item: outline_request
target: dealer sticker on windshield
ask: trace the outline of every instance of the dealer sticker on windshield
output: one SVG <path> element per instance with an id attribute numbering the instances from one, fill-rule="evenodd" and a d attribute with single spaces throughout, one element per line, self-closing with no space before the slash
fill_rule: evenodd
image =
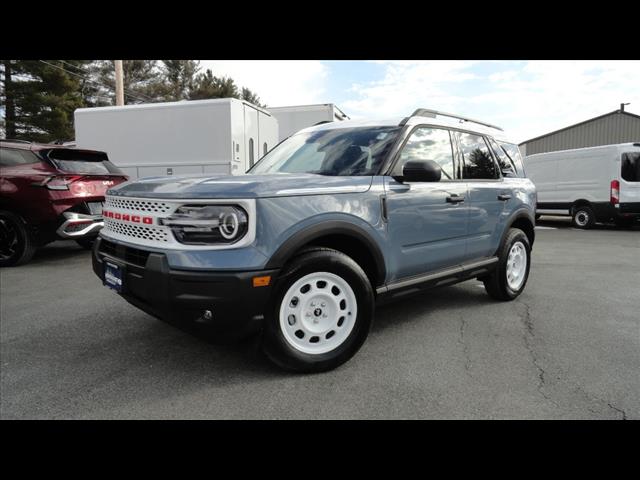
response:
<path id="1" fill-rule="evenodd" d="M 118 265 L 105 261 L 104 264 L 104 284 L 110 288 L 118 292 L 122 292 L 123 284 L 123 269 Z"/>

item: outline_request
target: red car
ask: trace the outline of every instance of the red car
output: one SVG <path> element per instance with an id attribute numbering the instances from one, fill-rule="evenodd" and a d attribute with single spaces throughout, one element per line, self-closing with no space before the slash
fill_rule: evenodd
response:
<path id="1" fill-rule="evenodd" d="M 90 248 L 99 230 L 103 226 L 102 207 L 106 190 L 129 179 L 126 175 L 108 160 L 106 153 L 97 151 L 85 150 L 50 144 L 38 144 L 20 141 L 0 140 L 0 267 L 19 265 L 30 260 L 37 247 L 59 239 L 72 239 L 85 248 Z"/>

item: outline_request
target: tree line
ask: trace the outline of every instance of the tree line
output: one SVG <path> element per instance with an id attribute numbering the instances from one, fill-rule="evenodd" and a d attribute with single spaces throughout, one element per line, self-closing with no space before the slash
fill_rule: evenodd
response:
<path id="1" fill-rule="evenodd" d="M 0 137 L 41 142 L 60 140 L 70 140 L 74 138 L 73 114 L 76 108 L 115 105 L 115 69 L 113 60 L 0 60 Z M 239 98 L 263 107 L 258 96 L 248 88 L 238 86 L 231 77 L 216 77 L 211 70 L 202 71 L 198 60 L 123 60 L 125 104 L 130 104 L 222 98 Z"/>

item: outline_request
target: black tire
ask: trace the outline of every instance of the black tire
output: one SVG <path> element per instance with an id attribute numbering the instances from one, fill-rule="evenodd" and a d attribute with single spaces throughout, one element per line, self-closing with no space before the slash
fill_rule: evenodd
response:
<path id="1" fill-rule="evenodd" d="M 27 225 L 19 216 L 10 212 L 0 210 L 0 267 L 6 267 L 17 266 L 28 262 L 33 256 L 36 250 L 36 245 Z"/>
<path id="2" fill-rule="evenodd" d="M 584 206 L 573 207 L 572 218 L 572 225 L 576 228 L 587 229 L 592 228 L 595 223 L 595 215 L 592 208 L 588 206 L 584 205 Z"/>
<path id="3" fill-rule="evenodd" d="M 488 276 L 483 279 L 485 289 L 489 296 L 497 300 L 504 301 L 510 301 L 519 296 L 524 289 L 528 280 L 531 262 L 531 248 L 529 240 L 525 233 L 521 230 L 516 228 L 510 228 L 498 253 L 499 260 L 498 265 L 494 271 Z M 511 288 L 507 280 L 507 266 L 509 253 L 514 245 L 519 242 L 524 246 L 527 262 L 523 281 L 517 290 Z"/>
<path id="4" fill-rule="evenodd" d="M 86 250 L 90 250 L 92 249 L 95 242 L 96 238 L 94 235 L 93 237 L 81 238 L 75 240 L 76 243 L 81 247 Z"/>
<path id="5" fill-rule="evenodd" d="M 266 314 L 262 340 L 262 348 L 267 357 L 278 366 L 287 370 L 306 373 L 327 371 L 335 368 L 349 360 L 360 349 L 368 335 L 374 318 L 374 294 L 370 281 L 361 267 L 348 256 L 335 250 L 323 248 L 314 248 L 297 255 L 283 270 L 274 287 L 273 301 Z M 280 307 L 289 288 L 302 277 L 318 272 L 326 272 L 337 276 L 348 284 L 354 294 L 357 310 L 352 329 L 344 341 L 331 350 L 324 353 L 306 353 L 296 348 L 286 339 L 280 324 Z"/>

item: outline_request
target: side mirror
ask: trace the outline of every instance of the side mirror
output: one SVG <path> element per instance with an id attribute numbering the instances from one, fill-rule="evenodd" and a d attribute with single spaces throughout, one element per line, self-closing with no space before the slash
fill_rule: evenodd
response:
<path id="1" fill-rule="evenodd" d="M 441 178 L 441 168 L 439 164 L 432 160 L 410 160 L 405 163 L 403 167 L 403 181 L 412 182 L 439 182 Z"/>

